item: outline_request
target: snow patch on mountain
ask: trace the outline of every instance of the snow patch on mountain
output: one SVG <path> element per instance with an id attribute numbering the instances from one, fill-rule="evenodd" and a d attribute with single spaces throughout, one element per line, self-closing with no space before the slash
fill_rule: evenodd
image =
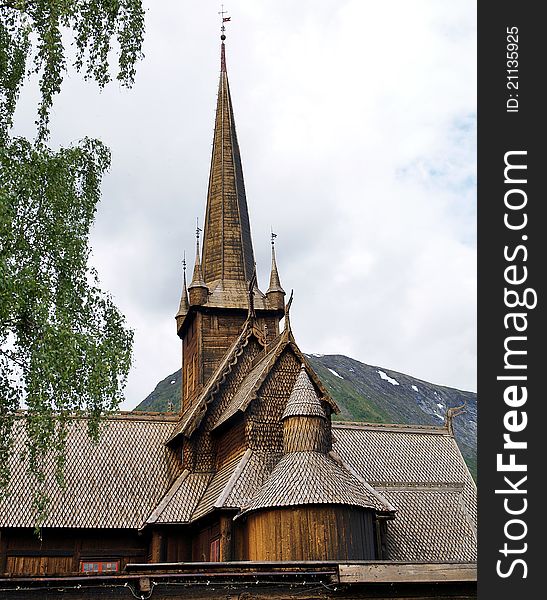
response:
<path id="1" fill-rule="evenodd" d="M 400 385 L 399 382 L 389 376 L 384 372 L 380 370 L 377 370 L 377 373 L 380 375 L 381 379 L 382 379 L 388 382 L 393 385 Z"/>
<path id="2" fill-rule="evenodd" d="M 333 369 L 329 368 L 328 369 L 332 374 L 341 379 L 344 379 L 343 376 L 342 376 Z"/>

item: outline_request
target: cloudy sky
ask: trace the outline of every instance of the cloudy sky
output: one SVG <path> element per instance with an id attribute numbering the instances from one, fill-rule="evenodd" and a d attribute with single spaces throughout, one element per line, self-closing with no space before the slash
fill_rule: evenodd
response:
<path id="1" fill-rule="evenodd" d="M 246 184 L 259 281 L 264 291 L 269 278 L 269 226 L 277 232 L 278 267 L 284 288 L 295 292 L 291 321 L 298 344 L 306 352 L 348 355 L 366 363 L 400 371 L 432 382 L 469 390 L 476 390 L 476 12 L 475 1 L 425 0 L 292 0 L 227 0 L 225 6 L 232 19 L 227 28 L 227 63 Z M 110 290 L 135 333 L 135 360 L 127 388 L 125 409 L 132 409 L 163 378 L 180 367 L 180 342 L 176 335 L 174 317 L 180 297 L 182 251 L 193 257 L 195 220 L 204 216 L 219 69 L 219 3 L 211 0 L 147 0 L 146 58 L 138 67 L 136 86 L 128 92 L 114 83 L 101 93 L 74 72 L 66 79 L 52 118 L 53 143 L 66 145 L 87 135 L 103 140 L 112 149 L 112 168 L 104 180 L 103 193 L 92 238 L 93 258 L 104 288 Z M 28 85 L 17 114 L 17 132 L 31 135 L 35 92 Z"/>

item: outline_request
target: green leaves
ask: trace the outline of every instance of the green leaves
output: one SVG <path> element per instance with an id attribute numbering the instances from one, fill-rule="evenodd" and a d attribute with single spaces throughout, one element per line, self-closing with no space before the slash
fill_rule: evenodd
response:
<path id="1" fill-rule="evenodd" d="M 102 87 L 111 80 L 109 64 L 114 49 L 118 55 L 118 82 L 129 87 L 133 84 L 136 63 L 141 57 L 145 14 L 140 0 L 0 0 L 0 493 L 7 488 L 14 444 L 15 420 L 25 421 L 26 449 L 23 457 L 39 486 L 34 492 L 38 527 L 47 513 L 48 499 L 44 489 L 46 457 L 54 459 L 57 481 L 62 486 L 68 420 L 85 413 L 91 438 L 98 439 L 100 416 L 118 408 L 131 363 L 132 333 L 109 295 L 100 290 L 97 274 L 88 265 L 90 251 L 88 239 L 100 194 L 101 178 L 110 165 L 110 152 L 101 142 L 87 138 L 70 147 L 53 151 L 45 145 L 49 134 L 49 115 L 55 95 L 60 91 L 67 66 L 65 40 L 72 36 L 74 67 Z M 20 90 L 27 77 L 34 72 L 39 77 L 40 100 L 37 109 L 37 141 L 9 136 Z"/>
<path id="2" fill-rule="evenodd" d="M 103 412 L 115 410 L 123 398 L 122 392 L 131 363 L 132 332 L 126 328 L 125 321 L 110 297 L 99 289 L 96 273 L 88 268 L 89 247 L 88 238 L 98 200 L 101 177 L 111 162 L 108 150 L 99 141 L 86 139 L 76 146 L 54 152 L 43 146 L 35 146 L 20 137 L 0 149 L 0 340 L 0 463 L 5 466 L 11 449 L 11 439 L 7 433 L 19 406 L 27 406 L 27 452 L 31 471 L 43 480 L 43 456 L 53 450 L 58 464 L 58 479 L 61 483 L 67 417 L 84 412 L 90 415 L 90 432 L 96 437 L 98 433 L 98 420 Z M 0 485 L 7 483 L 8 472 L 0 467 Z"/>
<path id="3" fill-rule="evenodd" d="M 41 95 L 37 123 L 39 140 L 46 140 L 49 134 L 49 115 L 54 97 L 60 90 L 67 67 L 67 54 L 63 42 L 63 35 L 72 35 L 72 44 L 76 50 L 73 57 L 75 70 L 82 71 L 86 79 L 94 79 L 102 89 L 111 79 L 109 60 L 114 49 L 118 55 L 118 68 L 117 79 L 123 86 L 130 87 L 134 80 L 136 63 L 143 57 L 142 46 L 144 31 L 144 11 L 141 0 L 3 0 L 0 4 L 0 137 L 6 135 L 11 126 L 17 98 L 29 68 L 38 75 Z"/>

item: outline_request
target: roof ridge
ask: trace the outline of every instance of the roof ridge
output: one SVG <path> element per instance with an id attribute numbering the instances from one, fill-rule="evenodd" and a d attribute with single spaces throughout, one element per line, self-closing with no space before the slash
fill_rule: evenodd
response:
<path id="1" fill-rule="evenodd" d="M 144 528 L 145 525 L 155 523 L 161 515 L 186 478 L 187 478 L 190 473 L 188 469 L 185 469 L 176 479 L 156 506 L 145 521 L 141 529 Z"/>
<path id="2" fill-rule="evenodd" d="M 236 483 L 240 477 L 253 452 L 249 447 L 242 456 L 230 478 L 214 504 L 214 508 L 222 508 Z"/>
<path id="3" fill-rule="evenodd" d="M 229 420 L 234 415 L 239 411 L 244 411 L 252 400 L 256 399 L 258 391 L 269 371 L 281 353 L 290 342 L 280 335 L 278 345 L 272 347 L 249 371 L 245 376 L 236 392 L 228 405 L 212 427 L 212 431 Z M 259 375 L 244 399 L 236 407 L 236 402 L 238 398 L 238 392 L 245 389 L 245 383 L 258 374 Z"/>
<path id="4" fill-rule="evenodd" d="M 395 512 L 396 510 L 386 498 L 379 492 L 368 482 L 354 469 L 347 463 L 343 459 L 336 451 L 332 450 L 328 453 L 337 463 L 348 471 L 361 483 L 366 487 L 368 491 L 374 495 L 378 500 L 379 502 L 384 504 L 389 511 Z"/>
<path id="5" fill-rule="evenodd" d="M 443 426 L 412 424 L 382 423 L 351 421 L 333 421 L 332 426 L 337 429 L 375 430 L 382 430 L 382 429 L 395 431 L 403 433 L 428 433 L 440 435 L 450 435 L 447 427 Z"/>

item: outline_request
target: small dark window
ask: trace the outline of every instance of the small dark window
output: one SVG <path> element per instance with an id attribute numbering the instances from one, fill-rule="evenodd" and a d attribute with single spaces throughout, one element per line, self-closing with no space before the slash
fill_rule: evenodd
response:
<path id="1" fill-rule="evenodd" d="M 103 573 L 118 572 L 120 569 L 120 561 L 116 560 L 84 560 L 80 562 L 80 572 L 87 573 Z"/>
<path id="2" fill-rule="evenodd" d="M 209 560 L 212 562 L 219 562 L 220 560 L 220 537 L 219 539 L 218 537 L 210 541 L 210 551 Z"/>

